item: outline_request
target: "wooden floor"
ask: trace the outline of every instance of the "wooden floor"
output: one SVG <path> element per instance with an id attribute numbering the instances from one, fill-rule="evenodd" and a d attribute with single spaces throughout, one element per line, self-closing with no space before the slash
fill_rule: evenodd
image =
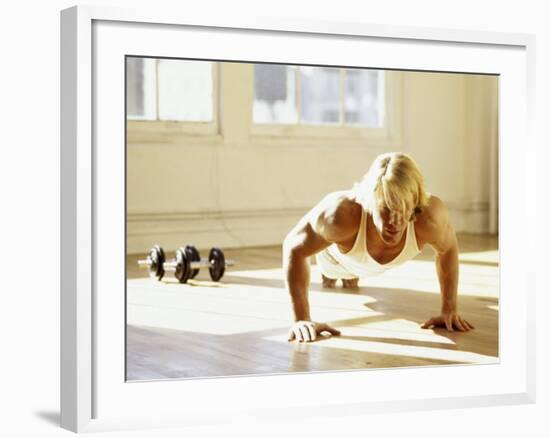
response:
<path id="1" fill-rule="evenodd" d="M 228 270 L 220 283 L 213 283 L 204 271 L 187 284 L 180 284 L 171 277 L 159 282 L 149 279 L 147 272 L 138 269 L 136 260 L 146 255 L 127 257 L 127 380 L 142 380 L 358 369 L 457 364 L 484 364 L 498 362 L 498 242 L 496 237 L 460 235 L 460 286 L 459 311 L 477 328 L 467 333 L 420 329 L 420 324 L 439 311 L 439 290 L 431 249 L 426 249 L 414 260 L 381 276 L 362 280 L 358 290 L 324 289 L 320 283 L 320 274 L 313 265 L 310 298 L 313 319 L 333 323 L 343 335 L 306 344 L 287 341 L 286 335 L 292 319 L 290 300 L 283 283 L 280 247 L 269 247 L 226 250 L 226 258 L 236 260 L 238 265 Z"/>

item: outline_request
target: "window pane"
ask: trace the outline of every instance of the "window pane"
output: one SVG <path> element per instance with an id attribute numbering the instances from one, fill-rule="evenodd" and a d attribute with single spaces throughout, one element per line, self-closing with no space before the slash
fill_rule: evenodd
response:
<path id="1" fill-rule="evenodd" d="M 127 117 L 130 119 L 156 119 L 156 63 L 155 59 L 130 57 L 126 58 L 127 66 L 127 78 L 126 82 L 127 92 Z"/>
<path id="2" fill-rule="evenodd" d="M 340 76 L 339 69 L 335 68 L 315 67 L 300 67 L 301 77 L 301 118 L 302 122 L 310 124 L 333 124 L 340 122 L 340 105 L 339 101 L 340 89 Z"/>
<path id="3" fill-rule="evenodd" d="M 271 123 L 288 124 L 297 123 L 298 119 L 296 101 L 296 67 L 292 66 L 260 64 L 254 65 L 254 88 L 253 121 L 256 123 Z"/>
<path id="4" fill-rule="evenodd" d="M 144 111 L 143 96 L 143 59 L 139 58 L 127 58 L 127 109 L 128 115 L 136 116 L 143 115 Z"/>
<path id="5" fill-rule="evenodd" d="M 370 127 L 382 127 L 384 123 L 384 99 L 383 72 L 375 70 L 345 70 L 346 91 L 344 107 L 345 109 L 345 124 L 357 124 Z"/>
<path id="6" fill-rule="evenodd" d="M 164 120 L 191 121 L 208 122 L 213 120 L 213 70 L 211 61 L 158 60 L 158 67 L 159 119 Z"/>

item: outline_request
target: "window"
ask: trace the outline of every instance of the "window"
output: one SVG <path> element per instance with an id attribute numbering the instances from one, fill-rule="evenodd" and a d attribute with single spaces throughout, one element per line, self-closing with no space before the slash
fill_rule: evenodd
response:
<path id="1" fill-rule="evenodd" d="M 126 83 L 127 91 L 127 119 L 132 122 L 147 121 L 179 122 L 178 128 L 179 132 L 187 131 L 199 133 L 214 133 L 217 125 L 216 110 L 216 63 L 205 61 L 190 61 L 186 60 L 127 57 Z M 165 123 L 162 129 L 166 129 Z"/>
<path id="2" fill-rule="evenodd" d="M 366 144 L 389 147 L 400 142 L 400 72 L 353 68 L 319 67 L 277 64 L 259 64 L 152 58 L 130 56 L 126 58 L 127 124 L 127 138 L 130 143 L 169 143 L 178 144 L 192 136 L 197 143 L 246 142 L 250 135 L 255 143 L 294 144 L 331 144 L 335 138 L 341 143 L 360 145 Z"/>
<path id="3" fill-rule="evenodd" d="M 384 127 L 385 99 L 384 72 L 379 70 L 368 70 L 319 67 L 305 67 L 263 64 L 255 64 L 253 120 L 255 124 L 288 124 L 305 125 L 348 126 L 374 128 Z"/>
<path id="4" fill-rule="evenodd" d="M 253 120 L 256 123 L 271 123 L 290 124 L 299 123 L 298 110 L 297 87 L 296 79 L 297 77 L 297 67 L 292 66 L 256 64 L 254 67 L 254 87 Z"/>

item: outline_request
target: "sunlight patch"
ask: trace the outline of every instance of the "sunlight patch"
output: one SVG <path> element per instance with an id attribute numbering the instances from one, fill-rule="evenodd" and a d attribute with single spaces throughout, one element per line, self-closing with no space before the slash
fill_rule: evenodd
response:
<path id="1" fill-rule="evenodd" d="M 466 351 L 433 347 L 406 345 L 394 343 L 351 339 L 347 339 L 348 336 L 353 336 L 351 329 L 354 327 L 345 327 L 341 329 L 342 335 L 329 338 L 320 342 L 309 344 L 314 347 L 348 350 L 396 356 L 401 356 L 444 361 L 472 364 L 491 364 L 500 362 L 498 357 L 489 356 Z M 272 336 L 264 338 L 274 341 L 288 342 L 286 338 L 281 336 Z"/>

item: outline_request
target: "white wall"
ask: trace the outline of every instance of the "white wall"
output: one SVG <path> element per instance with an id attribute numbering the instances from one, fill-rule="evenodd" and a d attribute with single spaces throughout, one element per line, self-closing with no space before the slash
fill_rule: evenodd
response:
<path id="1" fill-rule="evenodd" d="M 170 250 L 190 242 L 200 247 L 221 246 L 247 246 L 280 244 L 286 233 L 306 211 L 328 192 L 348 188 L 364 174 L 377 153 L 400 149 L 414 156 L 425 175 L 428 190 L 446 200 L 457 230 L 477 233 L 488 232 L 489 202 L 487 176 L 496 165 L 490 158 L 490 148 L 485 134 L 496 94 L 496 77 L 438 73 L 404 72 L 397 76 L 398 109 L 401 125 L 398 145 L 382 145 L 368 141 L 313 139 L 258 136 L 251 131 L 251 104 L 253 96 L 253 68 L 251 64 L 221 63 L 220 68 L 221 85 L 220 136 L 204 138 L 151 133 L 134 123 L 128 123 L 128 252 L 144 252 L 156 242 Z"/>

